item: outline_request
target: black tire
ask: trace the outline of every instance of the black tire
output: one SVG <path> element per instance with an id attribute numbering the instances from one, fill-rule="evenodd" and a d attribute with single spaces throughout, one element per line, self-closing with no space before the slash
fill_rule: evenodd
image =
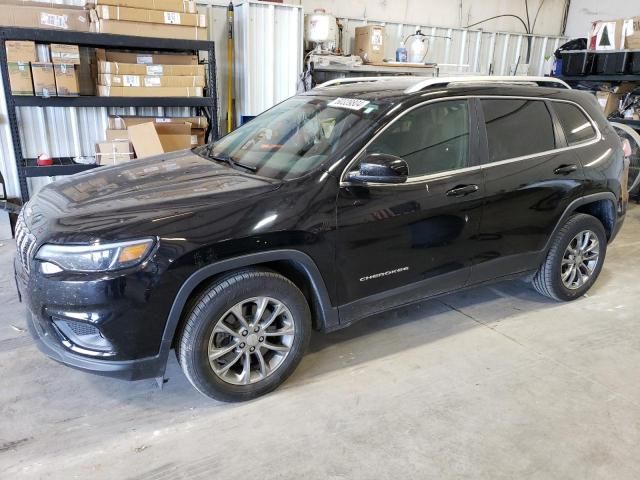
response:
<path id="1" fill-rule="evenodd" d="M 309 342 L 311 330 L 311 317 L 308 304 L 303 294 L 293 283 L 283 276 L 272 271 L 253 269 L 245 269 L 227 274 L 217 279 L 199 295 L 193 302 L 177 342 L 176 355 L 184 373 L 191 384 L 201 393 L 217 400 L 228 402 L 246 401 L 265 394 L 275 389 L 286 380 L 295 369 L 300 361 Z M 288 308 L 291 315 L 295 331 L 289 352 L 280 365 L 264 379 L 245 385 L 238 385 L 226 382 L 216 374 L 209 362 L 208 352 L 210 338 L 217 322 L 225 313 L 235 305 L 250 298 L 264 296 L 276 299 Z"/>
<path id="2" fill-rule="evenodd" d="M 532 282 L 533 286 L 540 294 L 559 301 L 570 301 L 581 297 L 588 291 L 598 278 L 606 256 L 607 242 L 606 232 L 601 222 L 593 216 L 585 214 L 573 214 L 554 236 L 545 260 L 536 274 Z M 589 279 L 580 287 L 573 289 L 568 288 L 562 281 L 562 260 L 567 248 L 576 235 L 584 231 L 592 231 L 597 237 L 600 249 L 597 263 Z"/>

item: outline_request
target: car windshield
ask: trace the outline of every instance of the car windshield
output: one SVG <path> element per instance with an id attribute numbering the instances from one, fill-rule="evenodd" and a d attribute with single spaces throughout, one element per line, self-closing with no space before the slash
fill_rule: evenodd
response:
<path id="1" fill-rule="evenodd" d="M 320 166 L 332 155 L 339 151 L 343 146 L 363 137 L 373 124 L 388 109 L 389 103 L 345 98 L 301 96 L 289 99 L 277 105 L 211 145 L 202 147 L 197 153 L 221 161 L 225 161 L 240 169 L 244 168 L 260 176 L 286 180 L 299 177 Z"/>

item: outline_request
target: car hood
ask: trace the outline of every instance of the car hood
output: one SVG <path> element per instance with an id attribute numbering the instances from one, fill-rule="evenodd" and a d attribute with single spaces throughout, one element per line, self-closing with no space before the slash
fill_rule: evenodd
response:
<path id="1" fill-rule="evenodd" d="M 112 167 L 102 167 L 96 170 L 76 175 L 51 183 L 34 196 L 24 209 L 25 221 L 30 228 L 39 230 L 96 231 L 107 228 L 161 221 L 168 217 L 191 214 L 199 210 L 265 193 L 278 188 L 280 182 L 251 175 L 199 156 L 190 151 L 180 151 L 135 161 Z"/>

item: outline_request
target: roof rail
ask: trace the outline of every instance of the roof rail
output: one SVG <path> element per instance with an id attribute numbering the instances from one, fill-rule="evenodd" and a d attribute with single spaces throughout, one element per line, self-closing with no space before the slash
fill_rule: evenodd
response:
<path id="1" fill-rule="evenodd" d="M 433 87 L 437 86 L 444 87 L 454 84 L 475 83 L 500 83 L 519 84 L 532 83 L 541 86 L 570 89 L 572 88 L 564 81 L 560 79 L 552 77 L 536 76 L 460 76 L 458 77 L 441 77 L 429 78 L 418 82 L 406 89 L 404 93 L 416 93 L 428 87 Z"/>
<path id="2" fill-rule="evenodd" d="M 410 86 L 405 91 L 407 94 L 419 92 L 428 87 L 445 87 L 457 84 L 474 83 L 495 83 L 518 84 L 534 84 L 543 87 L 551 87 L 568 89 L 572 89 L 566 82 L 560 79 L 552 77 L 536 76 L 467 76 L 445 77 L 432 77 L 426 78 L 422 77 L 394 76 L 379 76 L 377 77 L 350 77 L 333 79 L 316 86 L 316 88 L 344 84 L 374 82 L 394 80 L 399 78 L 406 79 L 415 78 L 416 82 Z"/>
<path id="3" fill-rule="evenodd" d="M 326 87 L 334 85 L 351 83 L 372 82 L 380 81 L 383 80 L 396 79 L 399 77 L 389 76 L 385 76 L 381 77 L 353 77 L 339 78 L 333 79 L 316 86 L 315 88 L 322 87 Z"/>

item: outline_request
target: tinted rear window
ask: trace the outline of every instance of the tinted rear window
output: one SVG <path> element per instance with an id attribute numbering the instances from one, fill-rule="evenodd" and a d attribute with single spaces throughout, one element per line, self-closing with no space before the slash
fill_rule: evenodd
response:
<path id="1" fill-rule="evenodd" d="M 489 153 L 489 161 L 493 162 L 530 155 L 552 150 L 556 147 L 555 137 L 551 115 L 543 101 L 535 100 L 503 99 L 481 99 L 487 130 Z"/>
<path id="2" fill-rule="evenodd" d="M 560 102 L 553 102 L 553 107 L 560 122 L 563 128 L 568 145 L 572 145 L 595 138 L 596 133 L 591 123 L 584 113 L 576 106 L 568 103 Z"/>

